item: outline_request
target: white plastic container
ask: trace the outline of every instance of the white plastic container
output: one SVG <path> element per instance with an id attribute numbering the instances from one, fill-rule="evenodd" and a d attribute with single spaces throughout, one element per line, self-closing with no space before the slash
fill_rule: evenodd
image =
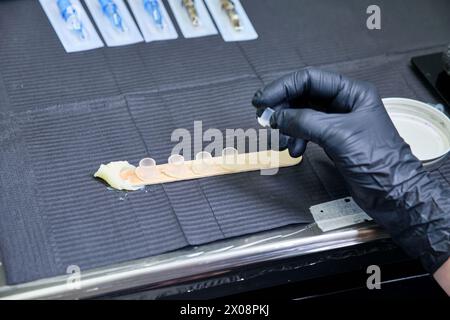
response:
<path id="1" fill-rule="evenodd" d="M 450 119 L 443 113 L 437 110 L 430 105 L 416 100 L 403 98 L 386 98 L 382 100 L 389 115 L 402 138 L 409 144 L 414 155 L 427 167 L 438 165 L 446 158 L 450 151 Z"/>

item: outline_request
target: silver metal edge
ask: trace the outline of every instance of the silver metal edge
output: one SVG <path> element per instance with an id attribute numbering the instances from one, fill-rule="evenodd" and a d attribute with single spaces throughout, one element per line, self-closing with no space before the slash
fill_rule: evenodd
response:
<path id="1" fill-rule="evenodd" d="M 363 228 L 345 230 L 298 238 L 288 238 L 289 234 L 274 237 L 276 241 L 264 243 L 265 239 L 228 249 L 223 243 L 221 248 L 206 252 L 200 251 L 204 248 L 209 249 L 210 245 L 179 251 L 186 253 L 155 262 L 154 258 L 143 259 L 131 264 L 83 272 L 80 289 L 74 289 L 67 285 L 67 276 L 62 276 L 11 286 L 0 287 L 0 299 L 76 299 L 87 298 L 116 291 L 142 286 L 150 289 L 163 287 L 195 279 L 202 279 L 213 276 L 226 273 L 236 268 L 266 261 L 270 261 L 304 255 L 311 253 L 346 247 L 379 239 L 388 238 L 388 235 L 376 227 Z"/>

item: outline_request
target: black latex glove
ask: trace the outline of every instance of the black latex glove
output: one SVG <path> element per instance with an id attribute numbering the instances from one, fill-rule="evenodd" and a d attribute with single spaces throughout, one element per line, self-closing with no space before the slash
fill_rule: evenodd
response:
<path id="1" fill-rule="evenodd" d="M 333 161 L 347 183 L 351 194 L 360 207 L 389 232 L 394 240 L 412 257 L 420 257 L 426 269 L 431 272 L 435 271 L 450 257 L 450 191 L 431 179 L 419 160 L 412 154 L 410 148 L 399 135 L 388 115 L 375 87 L 368 83 L 354 80 L 335 74 L 314 69 L 310 69 L 290 74 L 268 85 L 256 93 L 252 101 L 259 116 L 264 108 L 270 107 L 276 110 L 271 119 L 271 127 L 280 129 L 280 133 L 290 137 L 287 144 L 291 155 L 300 156 L 306 148 L 306 141 L 311 141 L 320 145 Z M 280 145 L 285 145 L 285 138 L 281 138 Z"/>

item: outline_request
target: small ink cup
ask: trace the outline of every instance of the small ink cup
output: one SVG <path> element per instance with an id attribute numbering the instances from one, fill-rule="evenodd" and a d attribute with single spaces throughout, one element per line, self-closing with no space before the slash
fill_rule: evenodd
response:
<path id="1" fill-rule="evenodd" d="M 198 153 L 197 152 L 195 159 L 196 160 L 192 162 L 192 169 L 194 173 L 199 174 L 205 174 L 209 173 L 213 170 L 214 162 L 213 158 L 210 152 L 202 151 Z"/>
<path id="2" fill-rule="evenodd" d="M 169 176 L 176 178 L 181 178 L 187 175 L 188 173 L 188 169 L 185 163 L 185 160 L 183 156 L 178 154 L 172 154 L 168 159 L 168 166 L 164 169 L 164 173 Z"/>
<path id="3" fill-rule="evenodd" d="M 139 162 L 139 166 L 135 169 L 135 173 L 139 179 L 143 180 L 147 180 L 158 177 L 159 175 L 159 170 L 157 166 L 156 165 L 156 161 L 152 158 L 144 158 Z"/>
<path id="4" fill-rule="evenodd" d="M 258 123 L 263 127 L 271 128 L 270 127 L 270 121 L 271 117 L 275 112 L 274 110 L 270 108 L 266 108 L 260 117 L 257 118 Z"/>
<path id="5" fill-rule="evenodd" d="M 230 147 L 228 147 L 222 150 L 222 167 L 223 167 L 228 170 L 235 171 L 237 168 L 239 164 L 238 151 L 236 148 Z"/>

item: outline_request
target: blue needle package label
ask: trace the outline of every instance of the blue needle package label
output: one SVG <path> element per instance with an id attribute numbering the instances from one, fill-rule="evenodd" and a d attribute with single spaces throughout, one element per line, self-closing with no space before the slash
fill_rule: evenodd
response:
<path id="1" fill-rule="evenodd" d="M 70 53 L 88 50 L 103 47 L 104 45 L 79 0 L 39 0 L 40 3 L 50 22 L 56 33 L 66 52 Z"/>
<path id="2" fill-rule="evenodd" d="M 205 0 L 207 6 L 225 42 L 238 41 L 244 41 L 257 39 L 258 35 L 253 26 L 240 1 L 238 0 Z"/>
<path id="3" fill-rule="evenodd" d="M 137 22 L 145 41 L 148 42 L 154 41 L 175 39 L 178 38 L 178 34 L 162 1 L 160 0 L 128 0 L 129 7 L 130 7 Z"/>
<path id="4" fill-rule="evenodd" d="M 144 41 L 135 23 L 123 0 L 84 0 L 107 46 L 111 47 L 132 44 Z"/>
<path id="5" fill-rule="evenodd" d="M 170 6 L 180 28 L 185 38 L 192 38 L 205 36 L 219 34 L 213 22 L 203 1 L 201 0 L 168 0 Z"/>

